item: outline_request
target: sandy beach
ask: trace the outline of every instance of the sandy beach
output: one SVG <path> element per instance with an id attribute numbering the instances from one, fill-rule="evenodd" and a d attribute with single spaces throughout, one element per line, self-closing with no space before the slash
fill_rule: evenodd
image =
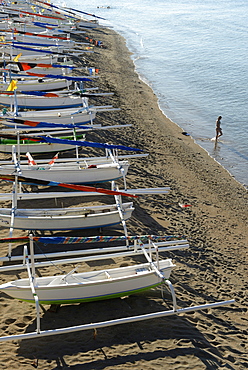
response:
<path id="1" fill-rule="evenodd" d="M 67 369 L 83 370 L 102 369 L 168 369 L 172 370 L 191 369 L 225 369 L 242 370 L 248 368 L 248 348 L 247 341 L 248 325 L 247 302 L 248 274 L 247 251 L 247 190 L 188 136 L 184 135 L 182 129 L 165 117 L 158 106 L 157 99 L 151 88 L 139 79 L 124 39 L 112 30 L 102 29 L 87 34 L 95 39 L 103 41 L 106 48 L 95 48 L 95 53 L 84 56 L 88 64 L 99 69 L 99 78 L 94 83 L 102 91 L 115 93 L 110 97 L 95 98 L 90 102 L 100 105 L 111 104 L 121 111 L 100 113 L 95 120 L 105 124 L 132 124 L 132 127 L 115 130 L 102 131 L 88 135 L 86 139 L 136 147 L 149 154 L 148 158 L 132 159 L 127 178 L 128 187 L 133 188 L 170 186 L 169 195 L 145 196 L 134 199 L 135 210 L 131 219 L 127 222 L 129 234 L 184 235 L 190 243 L 190 249 L 166 254 L 166 257 L 172 258 L 176 265 L 171 277 L 178 299 L 178 306 L 182 307 L 231 299 L 236 299 L 236 304 L 213 310 L 206 310 L 188 314 L 101 329 L 32 340 L 1 343 L 0 369 L 26 370 L 36 368 L 44 370 Z M 52 312 L 47 305 L 42 312 L 42 330 L 99 321 L 170 309 L 172 305 L 169 293 L 164 303 L 159 289 L 123 298 L 93 303 L 60 306 L 57 312 Z M 1 309 L 0 336 L 35 330 L 35 307 L 28 303 L 15 301 L 0 292 L 0 305 Z M 106 261 L 106 266 L 129 264 L 140 259 L 127 258 Z M 20 276 L 26 276 L 25 272 L 1 274 L 1 281 L 13 280 Z M 99 263 L 83 264 L 84 269 L 99 268 Z M 6 254 L 8 245 L 1 244 L 1 256 Z M 0 229 L 0 237 L 8 236 L 7 229 Z M 2 183 L 2 192 L 11 189 L 10 185 Z M 103 230 L 104 235 L 112 235 L 111 230 Z M 49 273 L 45 267 L 41 273 Z M 191 205 L 183 209 L 180 205 Z M 15 231 L 15 235 L 26 234 Z M 77 235 L 83 235 L 78 230 Z"/>

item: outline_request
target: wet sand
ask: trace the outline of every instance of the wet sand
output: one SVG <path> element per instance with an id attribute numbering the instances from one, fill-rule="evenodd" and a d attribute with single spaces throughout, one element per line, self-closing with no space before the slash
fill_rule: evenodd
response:
<path id="1" fill-rule="evenodd" d="M 178 299 L 178 306 L 182 307 L 231 299 L 236 299 L 236 304 L 218 309 L 201 311 L 189 314 L 100 329 L 96 332 L 88 331 L 34 340 L 6 342 L 1 344 L 0 368 L 5 369 L 107 369 L 217 369 L 221 368 L 240 370 L 248 368 L 247 332 L 248 328 L 247 301 L 248 272 L 247 265 L 247 191 L 222 167 L 194 142 L 192 138 L 182 134 L 183 130 L 164 116 L 158 107 L 157 99 L 152 90 L 140 80 L 134 69 L 130 54 L 122 37 L 111 30 L 102 29 L 91 33 L 92 37 L 103 41 L 106 49 L 94 48 L 96 53 L 84 56 L 90 65 L 99 68 L 99 79 L 93 83 L 102 91 L 115 93 L 112 97 L 96 98 L 90 102 L 101 105 L 109 104 L 122 109 L 118 112 L 106 112 L 98 115 L 96 121 L 106 124 L 132 124 L 132 128 L 104 131 L 88 135 L 88 139 L 131 146 L 143 149 L 149 156 L 145 158 L 132 160 L 127 179 L 128 186 L 133 188 L 170 186 L 171 190 L 168 195 L 144 196 L 134 200 L 135 210 L 131 219 L 127 223 L 130 234 L 184 235 L 189 241 L 191 247 L 187 250 L 167 254 L 177 265 L 171 277 Z M 61 306 L 57 312 L 50 312 L 47 305 L 42 312 L 42 329 L 48 329 L 112 319 L 168 309 L 172 307 L 169 294 L 163 303 L 159 290 L 152 290 L 145 293 L 124 298 L 94 303 Z M 0 293 L 1 320 L 0 325 L 0 336 L 35 330 L 35 310 L 33 305 L 9 299 L 5 294 Z M 23 272 L 17 274 L 9 273 L 1 274 L 1 281 L 14 280 L 17 275 L 26 276 Z M 133 263 L 137 258 L 116 259 L 117 265 Z M 83 264 L 84 269 L 99 268 L 99 263 Z M 6 254 L 7 245 L 1 245 L 1 255 Z M 0 229 L 1 238 L 8 235 L 7 230 Z M 111 230 L 103 230 L 104 235 L 112 235 Z M 114 261 L 108 260 L 105 265 L 114 265 Z M 191 205 L 183 209 L 179 204 Z M 49 272 L 47 268 L 40 271 L 45 274 Z M 11 188 L 4 184 L 3 189 Z M 121 228 L 114 231 L 121 233 Z"/>

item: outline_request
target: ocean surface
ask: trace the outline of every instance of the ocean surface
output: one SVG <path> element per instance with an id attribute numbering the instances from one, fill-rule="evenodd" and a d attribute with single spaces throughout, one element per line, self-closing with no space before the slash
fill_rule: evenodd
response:
<path id="1" fill-rule="evenodd" d="M 225 168 L 242 184 L 248 185 L 248 76 L 248 25 L 247 21 L 248 7 L 248 0 L 82 0 L 67 0 L 65 5 L 105 18 L 100 23 L 111 27 L 125 37 L 138 73 L 141 79 L 151 87 L 159 100 L 159 106 L 166 116 L 176 123 Z M 211 140 L 215 135 L 215 121 L 221 114 L 223 135 L 217 145 Z"/>

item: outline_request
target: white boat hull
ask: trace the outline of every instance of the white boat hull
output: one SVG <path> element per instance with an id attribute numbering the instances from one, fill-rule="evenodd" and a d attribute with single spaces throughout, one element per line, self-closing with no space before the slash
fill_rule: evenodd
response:
<path id="1" fill-rule="evenodd" d="M 116 205 L 80 207 L 71 208 L 41 209 L 16 209 L 15 212 L 13 228 L 15 229 L 28 230 L 67 230 L 86 229 L 97 228 L 115 225 L 121 223 L 120 215 Z M 12 210 L 9 208 L 0 208 L 0 226 L 10 228 L 11 226 L 11 216 Z M 129 219 L 134 209 L 132 202 L 130 203 L 122 203 L 124 220 Z"/>
<path id="2" fill-rule="evenodd" d="M 160 285 L 163 281 L 151 267 L 149 263 L 106 270 L 95 271 L 57 276 L 41 277 L 35 278 L 35 290 L 39 298 L 39 303 L 44 304 L 62 304 L 82 302 L 93 301 L 114 298 L 128 295 L 150 289 Z M 29 279 L 20 279 L 4 284 L 0 285 L 0 289 L 10 296 L 17 299 L 34 303 L 34 299 L 29 284 Z M 172 270 L 175 266 L 170 259 L 159 261 L 159 268 L 165 279 L 169 279 Z"/>
<path id="3" fill-rule="evenodd" d="M 53 97 L 55 96 L 35 96 L 17 95 L 17 103 L 19 109 L 35 109 L 39 110 L 48 109 L 55 109 L 79 107 L 83 105 L 83 100 L 81 97 L 74 95 Z M 6 106 L 11 107 L 15 105 L 15 99 L 14 95 L 0 95 L 0 104 Z"/>
<path id="4" fill-rule="evenodd" d="M 15 42 L 21 42 L 36 43 L 43 44 L 44 46 L 48 45 L 52 45 L 53 47 L 62 46 L 66 48 L 75 47 L 76 45 L 76 43 L 74 41 L 70 40 L 62 40 L 58 38 L 56 38 L 56 36 L 49 38 L 51 37 L 42 37 L 42 33 L 41 36 L 31 36 L 27 35 L 23 36 L 15 35 Z M 12 41 L 11 39 L 8 41 Z"/>
<path id="5" fill-rule="evenodd" d="M 44 153 L 49 153 L 66 151 L 75 149 L 75 146 L 71 145 L 61 144 L 50 143 L 52 144 L 44 143 L 36 143 L 34 142 L 33 144 L 29 143 L 30 144 L 25 144 L 21 143 L 19 146 L 19 150 L 20 154 L 25 154 L 28 152 L 33 154 Z M 0 152 L 5 153 L 11 154 L 13 149 L 13 145 L 17 146 L 17 142 L 16 144 L 2 144 L 1 141 L 1 137 L 0 139 Z"/>
<path id="6" fill-rule="evenodd" d="M 27 62 L 27 59 L 31 64 L 31 62 L 40 63 L 57 63 L 60 58 L 58 55 L 50 54 L 43 54 L 43 55 L 32 52 L 34 53 L 29 55 L 28 56 L 24 55 L 19 56 L 18 61 L 21 62 Z M 12 61 L 13 59 L 14 58 L 10 55 L 8 55 L 4 54 L 4 59 L 7 61 Z M 0 49 L 0 54 L 2 51 L 2 58 L 3 56 L 3 50 Z"/>
<path id="7" fill-rule="evenodd" d="M 22 53 L 22 56 L 29 59 L 29 56 L 35 55 L 40 56 L 38 55 L 46 54 L 47 51 L 53 51 L 56 55 L 57 51 L 58 53 L 62 53 L 64 52 L 63 48 L 67 49 L 65 48 L 67 47 L 59 46 L 41 46 L 22 44 L 15 44 L 15 47 L 13 46 L 4 45 L 3 47 L 0 47 L 0 52 L 9 54 L 12 58 Z M 22 49 L 22 47 L 28 48 L 26 49 Z"/>
<path id="8" fill-rule="evenodd" d="M 63 124 L 67 124 L 71 123 L 76 124 L 86 124 L 90 123 L 95 119 L 96 115 L 96 111 L 83 106 L 78 107 L 80 108 L 68 108 L 57 110 L 59 109 L 53 110 L 49 110 L 35 111 L 19 112 L 17 117 L 11 116 L 10 117 L 10 113 L 4 115 L 3 113 L 2 117 L 7 119 L 11 117 L 12 118 L 19 118 L 31 121 L 38 122 L 43 122 Z M 10 127 L 15 127 L 15 124 L 7 121 L 2 121 L 3 124 Z M 27 125 L 18 124 L 17 127 L 24 127 L 28 128 Z M 77 112 L 81 109 L 86 109 L 81 112 Z"/>
<path id="9" fill-rule="evenodd" d="M 37 67 L 31 68 L 24 72 L 29 72 L 39 74 L 61 75 L 65 75 L 70 76 L 72 72 L 72 68 L 62 68 L 55 67 L 57 68 L 49 67 L 44 67 L 44 68 L 35 66 Z M 18 78 L 18 73 L 23 73 L 21 74 L 25 73 L 21 71 L 20 70 L 16 65 L 12 64 L 8 64 L 8 69 L 11 65 L 11 69 L 16 72 L 17 75 L 14 75 L 13 78 L 14 80 L 17 76 Z M 66 64 L 69 66 L 72 65 L 71 63 L 67 62 Z M 27 61 L 26 63 L 31 63 L 31 61 Z M 31 77 L 27 75 L 28 79 L 29 78 Z"/>
<path id="10" fill-rule="evenodd" d="M 53 181 L 61 183 L 82 184 L 98 183 L 101 182 L 112 181 L 121 178 L 127 174 L 129 163 L 126 161 L 121 161 L 117 163 L 110 162 L 110 163 L 105 162 L 98 165 L 97 160 L 94 162 L 85 162 L 85 164 L 78 164 L 68 163 L 67 165 L 63 164 L 55 164 L 52 166 L 45 164 L 30 166 L 21 165 L 21 174 L 25 177 L 36 180 L 42 180 Z M 15 167 L 12 165 L 0 166 L 0 174 L 11 174 L 15 173 Z"/>
<path id="11" fill-rule="evenodd" d="M 72 81 L 69 81 L 61 79 L 44 79 L 39 81 L 36 79 L 37 80 L 32 80 L 18 81 L 17 86 L 17 91 L 52 91 L 65 89 L 69 88 L 72 84 Z M 0 91 L 6 91 L 9 85 L 9 83 L 4 84 L 2 82 L 0 85 Z"/>

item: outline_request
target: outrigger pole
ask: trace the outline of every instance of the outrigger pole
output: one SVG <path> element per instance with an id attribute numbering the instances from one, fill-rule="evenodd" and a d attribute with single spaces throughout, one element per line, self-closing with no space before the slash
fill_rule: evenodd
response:
<path id="1" fill-rule="evenodd" d="M 35 289 L 35 265 L 34 260 L 33 237 L 34 236 L 30 235 L 30 243 L 31 267 L 30 267 L 27 247 L 24 248 L 24 255 L 25 263 L 28 273 L 31 289 L 35 300 L 36 312 L 36 331 L 28 333 L 6 336 L 0 337 L 0 342 L 15 340 L 19 340 L 39 338 L 47 336 L 72 333 L 81 331 L 97 329 L 117 325 L 165 317 L 174 315 L 183 314 L 200 310 L 216 308 L 228 305 L 235 303 L 235 300 L 229 300 L 183 308 L 177 308 L 177 300 L 173 285 L 168 279 L 163 279 L 165 284 L 167 285 L 171 293 L 173 305 L 173 309 L 169 310 L 140 315 L 93 323 L 48 330 L 40 330 L 40 318 L 39 299 Z M 153 264 L 151 257 L 151 252 L 158 247 L 155 243 L 149 243 L 149 255 L 143 246 L 140 246 L 142 251 L 150 264 L 156 271 L 159 276 L 160 274 L 159 267 Z M 158 254 L 157 259 L 158 261 Z"/>
<path id="2" fill-rule="evenodd" d="M 232 304 L 235 303 L 235 300 L 226 300 L 228 301 L 223 301 L 195 306 L 178 309 L 174 306 L 172 310 L 163 311 L 142 315 L 134 316 L 111 320 L 94 323 L 87 324 L 74 326 L 63 328 L 48 330 L 40 330 L 37 324 L 37 331 L 33 332 L 15 335 L 0 337 L 0 342 L 16 340 L 33 339 L 48 336 L 54 335 L 65 334 L 82 331 L 88 330 L 92 330 L 111 326 L 130 323 L 152 319 L 162 318 L 163 317 L 175 315 L 184 314 L 191 312 L 207 309 L 211 309 Z M 39 324 L 39 319 L 37 314 L 37 319 Z"/>

